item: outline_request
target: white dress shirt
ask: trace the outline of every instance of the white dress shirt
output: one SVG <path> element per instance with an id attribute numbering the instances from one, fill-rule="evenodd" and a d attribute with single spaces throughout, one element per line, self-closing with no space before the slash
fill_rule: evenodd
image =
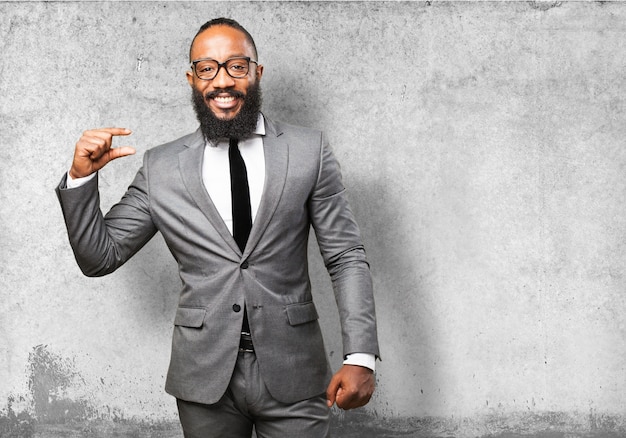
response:
<path id="1" fill-rule="evenodd" d="M 203 183 L 213 203 L 232 235 L 232 208 L 229 158 L 228 153 L 229 144 L 228 140 L 212 142 L 207 142 L 205 146 L 202 171 Z M 251 212 L 253 224 L 259 207 L 265 181 L 265 159 L 263 145 L 263 137 L 265 133 L 264 117 L 260 113 L 256 128 L 251 136 L 238 142 L 239 149 L 246 166 L 250 195 Z M 353 353 L 346 356 L 344 364 L 363 366 L 375 371 L 375 355 L 368 353 Z M 66 184 L 67 188 L 76 188 L 93 178 L 95 174 L 82 178 L 72 179 L 68 171 Z"/>
<path id="2" fill-rule="evenodd" d="M 202 172 L 203 183 L 213 203 L 232 235 L 232 211 L 231 188 L 229 157 L 228 153 L 229 147 L 228 139 L 215 142 L 207 142 L 204 152 Z M 265 181 L 265 159 L 263 145 L 263 137 L 265 133 L 264 120 L 260 114 L 256 129 L 251 136 L 238 142 L 238 146 L 246 167 L 250 196 L 251 215 L 253 224 L 259 207 Z"/>

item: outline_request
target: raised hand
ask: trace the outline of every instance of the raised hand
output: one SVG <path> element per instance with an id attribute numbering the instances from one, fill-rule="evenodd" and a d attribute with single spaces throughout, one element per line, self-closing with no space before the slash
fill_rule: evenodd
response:
<path id="1" fill-rule="evenodd" d="M 112 148 L 112 141 L 114 136 L 126 136 L 131 134 L 131 130 L 124 128 L 102 128 L 85 131 L 79 140 L 76 145 L 73 162 L 69 174 L 74 179 L 88 176 L 93 173 L 99 170 L 112 160 L 122 157 L 134 154 L 136 149 L 126 146 L 122 147 Z"/>

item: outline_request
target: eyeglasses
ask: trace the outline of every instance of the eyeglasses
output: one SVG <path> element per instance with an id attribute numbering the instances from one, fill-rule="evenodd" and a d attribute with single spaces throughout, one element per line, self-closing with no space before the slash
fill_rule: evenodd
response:
<path id="1" fill-rule="evenodd" d="M 253 62 L 258 65 L 257 61 L 252 60 L 248 57 L 237 57 L 235 58 L 231 58 L 222 63 L 212 59 L 201 59 L 192 61 L 191 66 L 198 78 L 204 80 L 211 80 L 215 78 L 219 72 L 220 68 L 224 67 L 225 70 L 230 77 L 238 79 L 246 76 L 249 71 L 249 63 Z"/>

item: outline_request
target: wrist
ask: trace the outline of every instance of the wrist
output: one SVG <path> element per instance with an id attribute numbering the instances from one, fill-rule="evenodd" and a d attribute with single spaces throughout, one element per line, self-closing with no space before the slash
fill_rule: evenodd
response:
<path id="1" fill-rule="evenodd" d="M 74 180 L 82 178 L 87 176 L 89 175 L 81 175 L 76 172 L 73 166 L 72 166 L 69 171 L 68 173 L 69 177 L 73 179 Z"/>
<path id="2" fill-rule="evenodd" d="M 75 188 L 77 188 L 85 184 L 96 176 L 97 173 L 93 173 L 85 177 L 76 177 L 72 176 L 71 170 L 67 172 L 66 184 L 66 188 L 70 189 Z"/>

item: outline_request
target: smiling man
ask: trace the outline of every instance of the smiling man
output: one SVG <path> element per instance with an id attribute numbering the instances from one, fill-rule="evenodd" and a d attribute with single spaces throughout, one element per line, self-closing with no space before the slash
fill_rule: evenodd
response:
<path id="1" fill-rule="evenodd" d="M 221 138 L 243 138 L 251 134 L 256 127 L 261 105 L 261 93 L 259 84 L 263 71 L 263 66 L 257 63 L 257 52 L 251 36 L 242 27 L 218 26 L 209 23 L 202 28 L 194 39 L 190 52 L 191 71 L 187 72 L 187 79 L 192 88 L 194 107 L 205 137 L 210 140 Z M 219 60 L 224 60 L 224 64 L 220 64 Z M 242 32 L 246 38 L 241 38 Z M 224 74 L 218 74 L 222 69 Z"/>
<path id="2" fill-rule="evenodd" d="M 346 410 L 367 404 L 374 390 L 374 366 L 378 352 L 372 282 L 359 230 L 346 199 L 337 162 L 321 132 L 270 120 L 261 113 L 261 79 L 263 72 L 252 36 L 236 22 L 222 17 L 203 24 L 192 42 L 187 78 L 200 127 L 196 132 L 145 152 L 142 166 L 123 198 L 104 217 L 100 211 L 97 172 L 111 160 L 135 153 L 131 147 L 111 148 L 112 138 L 131 134 L 126 128 L 104 128 L 85 131 L 76 145 L 71 168 L 57 189 L 71 244 L 82 272 L 89 276 L 102 276 L 114 271 L 136 253 L 157 232 L 161 233 L 178 264 L 182 287 L 174 321 L 171 359 L 165 390 L 176 397 L 184 434 L 186 438 L 250 437 L 254 427 L 258 437 L 329 437 L 329 409 L 334 403 Z M 332 281 L 342 327 L 344 364 L 333 376 L 327 360 L 308 275 L 307 246 L 311 226 Z"/>

